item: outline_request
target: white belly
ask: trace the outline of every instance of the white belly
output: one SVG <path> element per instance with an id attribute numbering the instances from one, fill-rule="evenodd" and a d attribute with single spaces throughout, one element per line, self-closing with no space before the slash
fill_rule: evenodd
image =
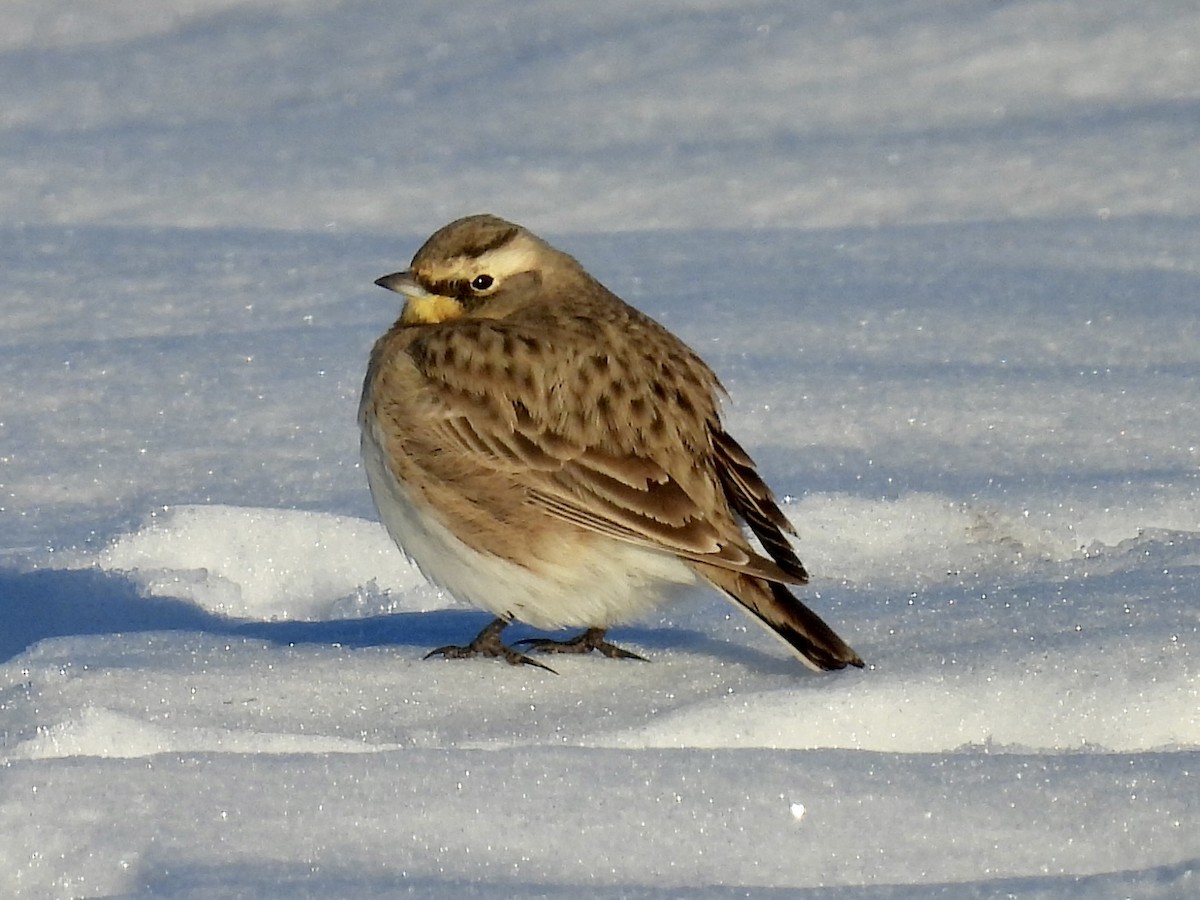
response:
<path id="1" fill-rule="evenodd" d="M 458 599 L 502 617 L 520 620 L 540 629 L 606 627 L 634 619 L 669 597 L 680 586 L 696 582 L 694 571 L 674 555 L 603 537 L 581 543 L 564 543 L 563 552 L 552 562 L 537 560 L 535 569 L 475 550 L 458 539 L 435 515 L 415 506 L 410 490 L 393 476 L 372 422 L 366 421 L 362 430 L 362 454 L 371 492 L 382 523 L 398 546 L 429 580 Z"/>

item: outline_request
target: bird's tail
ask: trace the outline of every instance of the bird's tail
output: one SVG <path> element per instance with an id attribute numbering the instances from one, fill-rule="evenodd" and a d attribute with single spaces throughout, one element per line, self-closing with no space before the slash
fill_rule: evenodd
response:
<path id="1" fill-rule="evenodd" d="M 807 666 L 817 671 L 839 670 L 848 666 L 863 667 L 864 663 L 855 651 L 844 641 L 817 615 L 792 594 L 785 585 L 730 570 L 701 563 L 692 563 L 700 575 L 736 602 L 758 621 L 785 641 Z"/>

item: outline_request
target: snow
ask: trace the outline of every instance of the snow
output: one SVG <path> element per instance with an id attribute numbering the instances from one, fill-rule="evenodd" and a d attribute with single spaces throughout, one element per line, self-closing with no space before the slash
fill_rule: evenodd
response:
<path id="1" fill-rule="evenodd" d="M 1 28 L 0 275 L 0 897 L 471 897 L 1176 898 L 1200 892 L 1200 448 L 1195 410 L 1200 399 L 1200 11 L 1187 2 L 834 3 L 618 2 L 569 12 L 552 3 L 199 0 L 169 4 L 12 0 Z M 700 590 L 613 635 L 650 662 L 556 657 L 556 674 L 487 661 L 422 660 L 431 647 L 468 638 L 487 620 L 429 588 L 376 524 L 358 457 L 357 394 L 369 345 L 397 313 L 395 298 L 372 286 L 450 217 L 490 210 L 533 227 L 702 352 L 729 388 L 728 424 L 782 496 L 814 580 L 804 594 L 869 662 L 866 670 L 814 676 L 720 597 Z"/>

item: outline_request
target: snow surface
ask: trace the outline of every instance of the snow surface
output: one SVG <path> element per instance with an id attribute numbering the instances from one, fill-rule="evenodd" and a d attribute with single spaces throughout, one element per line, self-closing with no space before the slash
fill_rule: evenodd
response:
<path id="1" fill-rule="evenodd" d="M 554 3 L 202 0 L 180 2 L 8 0 L 0 29 L 0 211 L 0 897 L 486 897 L 1156 898 L 1200 895 L 1200 11 L 1193 2 L 616 2 L 569 11 Z M 718 596 L 701 591 L 614 636 L 652 661 L 555 658 L 558 675 L 486 661 L 421 661 L 429 647 L 468 637 L 487 620 L 429 589 L 376 525 L 357 456 L 356 399 L 367 349 L 398 310 L 370 281 L 404 263 L 426 235 L 452 217 L 483 210 L 523 222 L 570 251 L 619 293 L 679 332 L 713 364 L 731 392 L 727 420 L 786 501 L 814 580 L 806 595 L 870 663 L 866 671 L 813 676 Z"/>

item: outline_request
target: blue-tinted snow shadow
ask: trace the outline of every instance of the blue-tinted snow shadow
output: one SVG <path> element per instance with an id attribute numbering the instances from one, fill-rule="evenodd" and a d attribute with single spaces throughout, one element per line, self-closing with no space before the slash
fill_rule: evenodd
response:
<path id="1" fill-rule="evenodd" d="M 125 577 L 93 569 L 24 571 L 0 570 L 0 662 L 6 662 L 42 639 L 80 635 L 95 635 L 156 630 L 212 630 L 223 621 L 191 604 L 175 599 L 142 596 L 136 585 Z"/>
<path id="2" fill-rule="evenodd" d="M 488 623 L 488 615 L 475 611 L 458 609 L 394 613 L 353 619 L 272 622 L 231 618 L 215 614 L 183 599 L 145 595 L 142 588 L 126 576 L 97 569 L 51 569 L 32 571 L 0 570 L 0 665 L 42 640 L 60 637 L 170 631 L 190 631 L 261 640 L 280 645 L 313 644 L 359 648 L 383 646 L 411 647 L 417 655 L 447 643 L 465 644 Z M 795 668 L 792 660 L 764 653 L 754 648 L 725 642 L 689 628 L 624 628 L 611 634 L 614 641 L 648 653 L 680 648 L 764 669 Z M 508 641 L 539 634 L 518 624 L 504 635 Z"/>
<path id="3" fill-rule="evenodd" d="M 410 643 L 418 646 L 437 637 L 452 634 L 460 624 L 464 632 L 472 626 L 470 612 L 448 611 L 317 622 L 271 622 L 249 621 L 214 614 L 182 599 L 145 595 L 137 584 L 124 575 L 93 569 L 63 569 L 26 572 L 0 569 L 0 615 L 4 624 L 0 634 L 0 662 L 6 662 L 41 640 L 58 637 L 165 631 L 190 631 L 249 637 L 280 643 L 318 643 L 363 646 Z"/>

